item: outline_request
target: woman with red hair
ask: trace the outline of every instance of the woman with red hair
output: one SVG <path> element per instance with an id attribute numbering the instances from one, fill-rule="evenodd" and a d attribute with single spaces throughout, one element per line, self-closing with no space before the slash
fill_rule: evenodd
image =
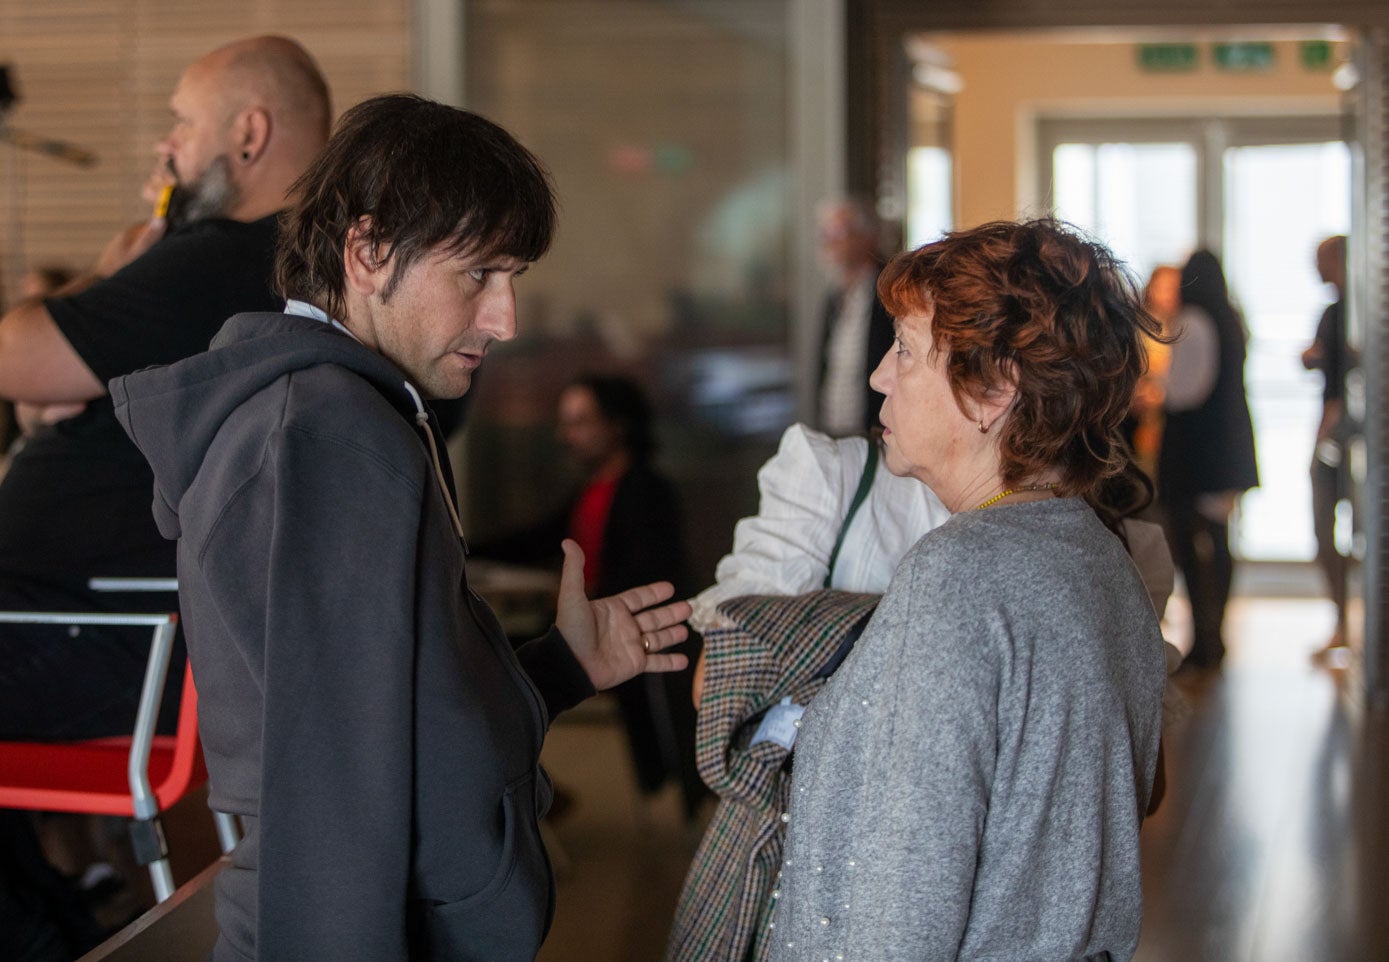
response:
<path id="1" fill-rule="evenodd" d="M 883 271 L 878 292 L 895 319 L 896 342 L 873 374 L 872 385 L 886 397 L 881 413 L 887 467 L 929 485 L 954 515 L 910 550 L 859 641 L 803 717 L 798 738 L 786 854 L 774 918 L 774 959 L 1125 959 L 1137 946 L 1141 910 L 1138 833 L 1157 763 L 1164 657 L 1158 621 L 1126 548 L 1091 507 L 1101 485 L 1124 470 L 1128 457 L 1118 433 L 1145 365 L 1143 334 L 1160 336 L 1128 277 L 1107 251 L 1052 220 L 984 225 L 899 256 Z"/>

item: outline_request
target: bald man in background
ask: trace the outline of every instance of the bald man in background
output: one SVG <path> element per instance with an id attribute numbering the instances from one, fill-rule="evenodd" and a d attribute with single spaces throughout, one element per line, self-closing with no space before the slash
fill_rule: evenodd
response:
<path id="1" fill-rule="evenodd" d="M 174 186 L 169 217 L 156 217 L 121 232 L 104 248 L 92 272 L 45 299 L 26 299 L 0 319 L 0 395 L 40 411 L 43 426 L 15 456 L 0 487 L 0 609 L 119 610 L 152 606 L 150 597 L 100 594 L 86 588 L 91 576 L 174 577 L 174 544 L 161 538 L 151 516 L 152 479 L 148 466 L 114 420 L 105 385 L 111 378 L 202 352 L 227 317 L 241 311 L 275 310 L 282 305 L 271 289 L 276 222 L 296 180 L 325 144 L 333 115 L 326 82 L 311 56 L 293 40 L 265 35 L 228 44 L 197 60 L 184 71 L 171 98 L 172 129 L 157 146 L 158 174 L 147 191 L 166 181 Z M 85 628 L 71 637 L 67 629 L 4 626 L 0 633 L 0 739 L 57 740 L 129 733 L 133 723 L 148 645 L 148 630 Z M 181 679 L 177 665 L 170 673 L 171 688 Z"/>

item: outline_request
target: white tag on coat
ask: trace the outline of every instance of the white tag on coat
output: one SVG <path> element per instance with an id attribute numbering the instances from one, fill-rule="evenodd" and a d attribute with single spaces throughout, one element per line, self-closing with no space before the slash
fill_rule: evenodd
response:
<path id="1" fill-rule="evenodd" d="M 792 749 L 798 732 L 797 724 L 805 710 L 803 706 L 793 703 L 788 696 L 767 711 L 751 741 L 751 746 L 766 741 L 772 741 L 789 751 Z"/>

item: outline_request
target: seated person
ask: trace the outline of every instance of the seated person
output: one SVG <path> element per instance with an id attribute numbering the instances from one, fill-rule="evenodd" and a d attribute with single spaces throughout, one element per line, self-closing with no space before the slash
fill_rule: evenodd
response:
<path id="1" fill-rule="evenodd" d="M 86 585 L 90 576 L 175 576 L 174 545 L 160 536 L 151 513 L 152 472 L 116 422 L 105 384 L 112 377 L 203 351 L 226 318 L 237 310 L 274 308 L 283 303 L 271 288 L 276 219 L 296 180 L 326 141 L 332 112 L 326 83 L 313 59 L 295 42 L 279 37 L 258 37 L 229 44 L 197 60 L 184 71 L 170 100 L 175 125 L 158 146 L 160 177 L 173 187 L 170 213 L 121 231 L 104 249 L 92 272 L 53 294 L 25 298 L 0 318 L 0 395 L 34 414 L 31 433 L 0 483 L 0 610 L 113 611 L 169 606 L 171 599 L 152 595 L 91 592 Z M 68 740 L 131 733 L 148 654 L 149 629 L 5 625 L 0 632 L 0 740 Z M 61 958 L 78 954 L 92 942 L 92 927 L 39 851 L 24 812 L 0 826 L 0 849 L 35 856 L 0 863 L 0 959 Z M 181 644 L 169 671 L 162 728 L 173 726 L 184 662 Z"/>
<path id="2" fill-rule="evenodd" d="M 629 378 L 585 373 L 563 389 L 558 402 L 558 438 L 583 471 L 586 480 L 561 509 L 531 528 L 473 546 L 477 556 L 499 560 L 559 567 L 561 540 L 572 537 L 585 552 L 585 587 L 594 597 L 614 594 L 654 580 L 670 581 L 678 587 L 686 582 L 686 564 L 678 496 L 672 484 L 651 465 L 655 444 L 650 406 L 641 388 Z M 691 815 L 705 792 L 694 765 L 694 716 L 690 699 L 691 671 L 687 670 L 668 674 L 639 676 L 615 688 L 639 786 L 646 793 L 655 792 L 669 779 L 681 786 L 687 811 Z"/>
<path id="3" fill-rule="evenodd" d="M 115 422 L 105 383 L 112 377 L 203 351 L 226 317 L 238 310 L 276 308 L 283 302 L 271 289 L 276 221 L 294 182 L 326 140 L 331 113 L 326 84 L 313 60 L 298 44 L 277 36 L 230 43 L 186 68 L 170 101 L 175 126 L 157 148 L 174 186 L 174 208 L 183 213 L 178 227 L 160 217 L 122 232 L 107 246 L 91 275 L 73 282 L 55 297 L 25 299 L 0 319 L 0 396 L 69 416 L 40 418 L 0 484 L 0 609 L 123 610 L 171 604 L 168 598 L 91 592 L 86 585 L 91 576 L 173 577 L 174 546 L 159 535 L 151 515 L 151 470 Z M 127 733 L 131 731 L 148 649 L 148 630 L 7 625 L 0 633 L 0 739 L 63 740 Z M 181 679 L 181 660 L 170 667 L 170 694 L 175 696 Z"/>

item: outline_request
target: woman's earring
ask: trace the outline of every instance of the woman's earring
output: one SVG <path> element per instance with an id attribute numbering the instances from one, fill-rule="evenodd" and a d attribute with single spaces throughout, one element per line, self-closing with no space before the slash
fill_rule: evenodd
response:
<path id="1" fill-rule="evenodd" d="M 244 161 L 248 161 L 251 159 L 251 155 L 249 151 L 241 151 L 241 159 Z"/>
<path id="2" fill-rule="evenodd" d="M 987 433 L 988 429 L 985 424 L 983 420 L 981 419 L 978 424 L 978 426 L 980 433 Z"/>

